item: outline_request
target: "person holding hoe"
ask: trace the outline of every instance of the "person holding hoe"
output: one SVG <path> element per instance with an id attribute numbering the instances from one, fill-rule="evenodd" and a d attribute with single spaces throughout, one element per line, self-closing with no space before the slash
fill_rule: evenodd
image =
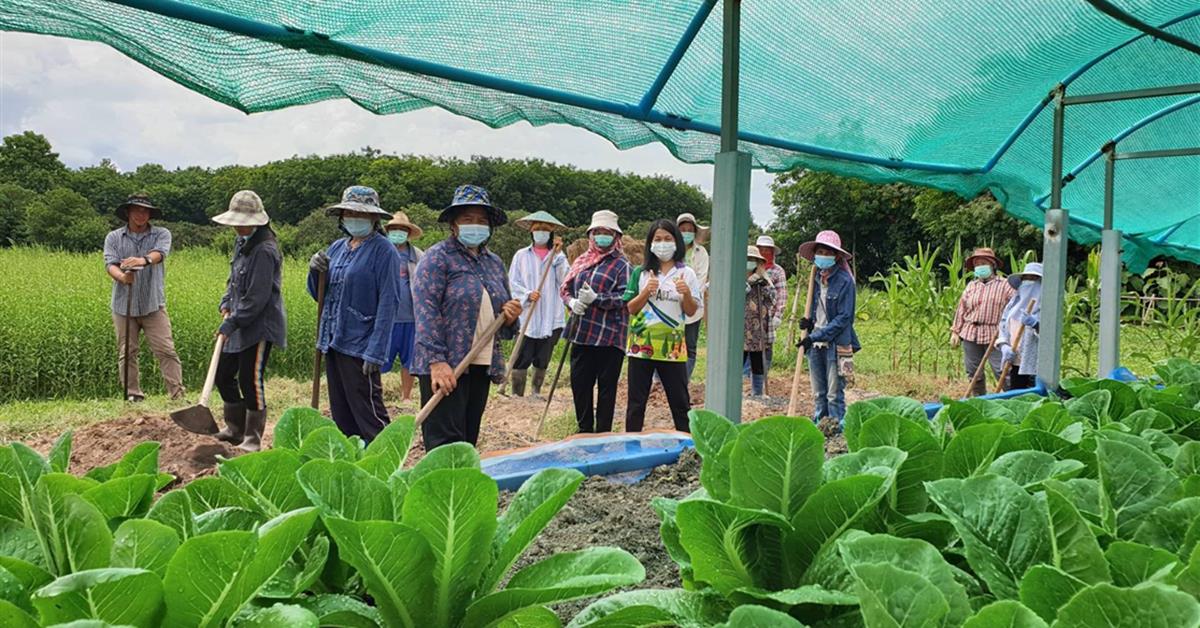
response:
<path id="1" fill-rule="evenodd" d="M 245 451 L 259 451 L 266 422 L 264 373 L 273 347 L 283 348 L 286 343 L 286 318 L 281 293 L 282 254 L 260 198 L 254 191 L 244 190 L 236 193 L 229 202 L 228 211 L 212 218 L 213 222 L 233 228 L 237 234 L 226 292 L 220 302 L 219 311 L 223 319 L 217 333 L 225 338 L 217 366 L 215 384 L 224 402 L 224 419 L 226 427 L 215 436 Z"/>
<path id="2" fill-rule="evenodd" d="M 499 316 L 505 320 L 500 333 L 512 338 L 522 310 L 520 303 L 511 296 L 504 264 L 487 246 L 494 230 L 507 222 L 506 214 L 493 205 L 486 189 L 472 185 L 463 185 L 455 190 L 452 203 L 442 211 L 438 221 L 450 224 L 450 236 L 427 251 L 416 269 L 415 286 L 416 344 L 411 371 L 418 377 L 423 406 L 438 393 L 446 394 L 420 426 L 426 451 L 447 443 L 460 442 L 477 443 L 483 414 L 487 403 L 491 384 L 503 382 L 504 364 L 499 333 L 489 339 L 482 337 Z M 455 377 L 455 369 L 466 357 L 477 340 L 486 342 L 485 348 L 477 354 L 460 376 Z"/>
<path id="3" fill-rule="evenodd" d="M 785 311 L 788 299 L 786 274 L 782 267 L 775 263 L 775 258 L 781 251 L 771 236 L 763 234 L 757 237 L 755 245 L 765 262 L 763 275 L 775 292 L 774 304 L 772 309 L 767 341 L 763 356 L 764 366 L 763 373 L 756 376 L 752 372 L 749 360 L 744 360 L 743 371 L 744 377 L 750 377 L 752 395 L 759 396 L 765 394 L 765 384 L 773 359 L 773 345 L 776 339 L 777 330 L 782 326 L 782 317 Z"/>
<path id="4" fill-rule="evenodd" d="M 628 305 L 630 320 L 628 355 L 628 402 L 626 416 L 626 431 L 637 432 L 642 430 L 647 402 L 655 373 L 659 377 L 667 397 L 675 429 L 689 431 L 688 413 L 691 408 L 687 374 L 684 321 L 702 310 L 702 287 L 694 271 L 683 262 L 686 250 L 682 236 L 674 221 L 659 220 L 651 224 L 647 237 L 645 262 L 631 274 L 624 298 Z"/>
<path id="5" fill-rule="evenodd" d="M 709 255 L 706 249 L 700 242 L 710 229 L 699 224 L 692 213 L 682 213 L 676 219 L 676 224 L 682 235 L 687 250 L 684 261 L 695 273 L 701 286 L 707 291 L 708 279 Z M 699 336 L 704 314 L 703 309 L 685 319 L 685 341 L 688 355 L 687 360 L 687 374 L 690 381 L 695 368 Z M 704 301 L 704 293 L 698 296 Z"/>
<path id="6" fill-rule="evenodd" d="M 618 383 L 625 354 L 629 315 L 623 296 L 630 277 L 630 264 L 623 251 L 621 230 L 616 213 L 601 209 L 593 214 L 588 230 L 588 249 L 574 261 L 560 288 L 560 296 L 572 314 L 565 335 L 570 344 L 571 373 L 570 378 L 576 419 L 580 433 L 608 432 L 612 430 Z"/>
<path id="7" fill-rule="evenodd" d="M 812 318 L 804 317 L 799 322 L 800 329 L 809 332 L 797 344 L 806 353 L 810 367 L 811 386 L 814 399 L 813 421 L 819 423 L 824 419 L 836 420 L 835 432 L 843 428 L 846 409 L 845 392 L 846 378 L 853 375 L 853 354 L 861 348 L 854 327 L 856 296 L 855 281 L 848 262 L 853 256 L 842 248 L 840 236 L 835 231 L 828 230 L 818 233 L 815 239 L 800 245 L 799 256 L 814 263 L 817 273 L 812 299 Z"/>
<path id="8" fill-rule="evenodd" d="M 1007 278 L 1008 284 L 1015 292 L 1003 310 L 1000 320 L 996 346 L 1001 351 L 1001 362 L 1011 364 L 1009 378 L 1004 387 L 1009 390 L 1033 388 L 1036 384 L 1039 335 L 1040 309 L 1043 268 L 1041 263 L 1033 262 L 1026 264 L 1020 275 L 1012 275 Z M 1019 335 L 1020 341 L 1018 347 L 1014 349 L 1015 340 Z"/>
<path id="9" fill-rule="evenodd" d="M 329 401 L 332 418 L 344 435 L 361 437 L 368 444 L 391 421 L 382 397 L 380 371 L 387 360 L 398 303 L 398 289 L 401 261 L 395 248 L 383 233 L 380 220 L 392 217 L 380 207 L 378 193 L 371 187 L 351 186 L 344 191 L 341 202 L 326 209 L 327 215 L 338 217 L 339 226 L 346 236 L 332 243 L 327 250 L 315 253 L 309 262 L 308 291 L 315 299 L 319 292 L 319 282 L 324 278 L 327 286 L 318 328 L 317 347 L 325 356 Z"/>
<path id="10" fill-rule="evenodd" d="M 766 275 L 766 260 L 757 247 L 750 245 L 747 249 L 747 269 L 744 328 L 744 359 L 750 363 L 753 377 L 760 378 L 765 375 L 765 353 L 770 344 L 769 340 L 776 296 L 776 290 Z M 753 394 L 762 395 L 761 387 Z"/>
<path id="11" fill-rule="evenodd" d="M 178 400 L 185 395 L 181 363 L 174 345 L 170 320 L 167 313 L 164 287 L 165 277 L 165 258 L 171 251 L 172 237 L 170 231 L 149 221 L 162 218 L 162 212 L 145 194 L 134 194 L 115 209 L 117 218 L 127 224 L 106 234 L 103 252 L 106 271 L 112 280 L 111 309 L 118 345 L 118 367 L 127 402 L 141 402 L 145 397 L 140 385 L 138 362 L 138 333 L 144 334 L 157 361 L 171 399 Z"/>
<path id="12" fill-rule="evenodd" d="M 422 236 L 424 230 L 410 221 L 405 212 L 396 212 L 385 226 L 388 240 L 394 246 L 400 257 L 400 271 L 397 292 L 399 300 L 395 322 L 392 329 L 392 337 L 387 361 L 382 369 L 385 373 L 392 370 L 399 358 L 401 374 L 401 396 L 403 401 L 409 401 L 414 380 L 411 374 L 411 364 L 415 343 L 415 316 L 414 312 L 415 288 L 412 280 L 423 253 L 413 242 Z"/>
<path id="13" fill-rule="evenodd" d="M 515 225 L 531 232 L 531 245 L 516 252 L 509 268 L 509 279 L 513 298 L 527 306 L 521 316 L 521 327 L 525 330 L 520 352 L 515 356 L 511 373 L 512 393 L 518 397 L 524 396 L 528 368 L 533 366 L 532 391 L 533 397 L 539 397 L 552 354 L 565 325 L 565 309 L 557 299 L 542 299 L 543 292 L 548 288 L 552 290 L 564 281 L 570 268 L 565 254 L 561 252 L 561 240 L 553 236 L 567 227 L 547 211 L 539 211 L 515 221 Z"/>
<path id="14" fill-rule="evenodd" d="M 955 347 L 962 346 L 965 372 L 968 378 L 974 378 L 971 384 L 971 395 L 976 396 L 985 394 L 987 386 L 986 378 L 980 371 L 980 364 L 986 360 L 998 380 L 1002 366 L 1001 355 L 989 349 L 996 339 L 1001 314 L 1014 292 L 1009 283 L 997 275 L 1000 261 L 991 248 L 979 247 L 965 260 L 964 267 L 975 276 L 967 285 L 958 303 L 951 330 L 951 345 Z"/>

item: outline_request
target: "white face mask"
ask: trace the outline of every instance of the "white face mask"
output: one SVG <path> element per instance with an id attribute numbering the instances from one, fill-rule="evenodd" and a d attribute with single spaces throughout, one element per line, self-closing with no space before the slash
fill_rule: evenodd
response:
<path id="1" fill-rule="evenodd" d="M 345 229 L 352 237 L 361 238 L 370 234 L 373 230 L 374 222 L 366 218 L 352 217 L 343 218 L 343 225 Z"/>
<path id="2" fill-rule="evenodd" d="M 659 260 L 664 262 L 672 259 L 676 251 L 676 246 L 674 242 L 660 241 L 662 242 L 653 242 L 651 245 L 651 251 Z"/>
<path id="3" fill-rule="evenodd" d="M 747 272 L 754 272 L 757 268 L 757 262 L 752 260 L 748 260 L 746 265 L 747 269 Z"/>
<path id="4" fill-rule="evenodd" d="M 536 244 L 540 245 L 544 245 L 548 243 L 550 238 L 550 231 L 533 231 L 533 240 Z"/>

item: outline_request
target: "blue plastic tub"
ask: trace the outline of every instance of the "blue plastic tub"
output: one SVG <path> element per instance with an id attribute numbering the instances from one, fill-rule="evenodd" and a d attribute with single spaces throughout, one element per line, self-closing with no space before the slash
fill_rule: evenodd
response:
<path id="1" fill-rule="evenodd" d="M 615 433 L 591 436 L 580 436 L 483 459 L 483 471 L 496 480 L 500 490 L 516 490 L 527 479 L 542 469 L 554 467 L 576 469 L 588 476 L 601 475 L 631 483 L 642 480 L 654 466 L 675 463 L 685 449 L 693 447 L 693 441 L 687 433 L 669 431 L 635 433 Z"/>

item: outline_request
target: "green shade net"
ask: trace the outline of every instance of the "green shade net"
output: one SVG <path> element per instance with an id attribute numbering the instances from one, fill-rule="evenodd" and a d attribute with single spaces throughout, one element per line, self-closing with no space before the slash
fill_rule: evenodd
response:
<path id="1" fill-rule="evenodd" d="M 659 141 L 685 162 L 709 162 L 717 151 L 721 96 L 721 7 L 701 0 L 450 1 L 344 0 L 293 2 L 281 0 L 0 0 L 0 28 L 101 41 L 189 88 L 249 113 L 346 97 L 378 114 L 438 106 L 496 127 L 524 120 L 533 124 L 566 123 L 593 130 L 621 149 Z M 1052 111 L 1043 105 L 1050 90 L 1063 81 L 1072 95 L 1200 82 L 1200 57 L 1119 23 L 1080 0 L 1012 0 L 1005 2 L 948 2 L 941 0 L 756 0 L 742 4 L 740 123 L 743 150 L 752 154 L 755 166 L 775 171 L 805 166 L 878 182 L 902 181 L 938 187 L 969 197 L 989 188 L 1014 216 L 1041 225 L 1039 199 L 1048 189 Z M 1175 159 L 1121 167 L 1116 224 L 1129 232 L 1124 257 L 1135 270 L 1160 253 L 1200 262 L 1196 159 Z M 1085 162 L 1100 146 L 1145 118 L 1188 97 L 1179 96 L 1068 108 L 1064 165 L 1069 169 Z M 1117 0 L 1115 4 L 1138 19 L 1200 42 L 1200 4 L 1194 0 Z M 1071 212 L 1073 240 L 1096 242 L 1104 204 L 1090 179 L 1102 164 L 1082 170 L 1066 189 L 1063 203 Z M 1184 109 L 1126 138 L 1154 148 L 1200 140 Z M 638 108 L 695 17 L 708 15 L 650 109 Z M 363 49 L 404 55 L 401 64 Z M 479 76 L 507 81 L 500 85 L 475 80 Z M 199 19 L 187 9 L 210 9 Z"/>

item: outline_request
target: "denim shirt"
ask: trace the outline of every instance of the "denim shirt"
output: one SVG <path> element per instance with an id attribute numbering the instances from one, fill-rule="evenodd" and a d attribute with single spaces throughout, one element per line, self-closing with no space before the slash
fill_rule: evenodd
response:
<path id="1" fill-rule="evenodd" d="M 395 248 L 382 234 L 374 233 L 353 250 L 349 246 L 349 238 L 342 238 L 331 244 L 327 251 L 330 260 L 324 308 L 318 331 L 317 348 L 324 353 L 332 350 L 382 366 L 386 364 L 392 331 L 399 300 L 397 294 L 401 261 Z M 318 273 L 310 270 L 308 284 L 309 295 L 316 296 Z"/>
<path id="2" fill-rule="evenodd" d="M 411 372 L 416 375 L 428 375 L 432 363 L 445 362 L 453 368 L 466 357 L 473 343 L 481 302 L 482 291 L 486 289 L 497 317 L 503 316 L 502 305 L 511 299 L 507 271 L 501 259 L 485 247 L 475 256 L 453 236 L 427 250 L 418 264 L 414 278 L 416 333 Z M 501 382 L 504 371 L 504 357 L 500 347 L 501 337 L 512 338 L 517 328 L 516 323 L 503 327 L 493 339 L 492 361 L 488 372 L 494 382 Z"/>
<path id="3" fill-rule="evenodd" d="M 825 292 L 825 309 L 828 321 L 824 326 L 814 329 L 809 336 L 814 342 L 832 343 L 839 346 L 850 346 L 856 351 L 861 348 L 854 328 L 856 291 L 854 281 L 849 272 L 837 266 L 829 278 Z"/>

